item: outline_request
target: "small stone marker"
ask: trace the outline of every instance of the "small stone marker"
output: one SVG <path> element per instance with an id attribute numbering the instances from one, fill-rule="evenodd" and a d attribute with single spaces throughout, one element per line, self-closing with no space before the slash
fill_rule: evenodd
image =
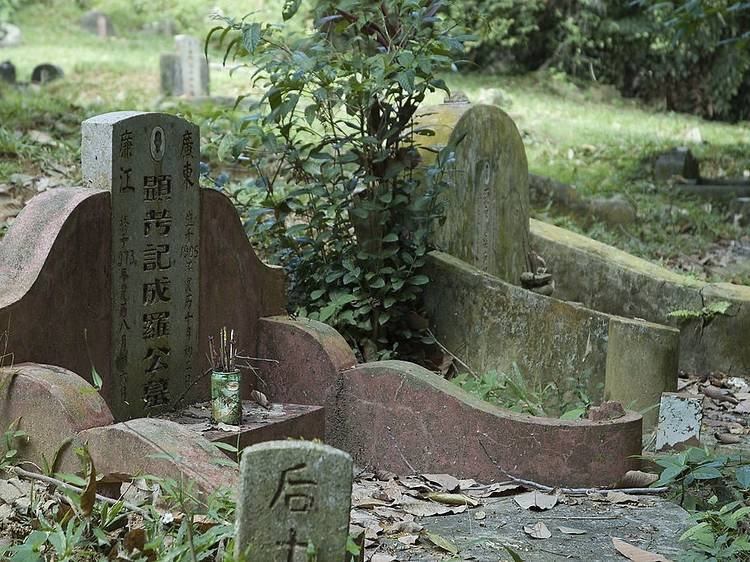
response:
<path id="1" fill-rule="evenodd" d="M 160 77 L 162 93 L 168 96 L 181 96 L 183 90 L 181 65 L 178 55 L 171 53 L 167 53 L 160 56 Z"/>
<path id="2" fill-rule="evenodd" d="M 19 27 L 9 23 L 0 23 L 0 47 L 6 48 L 15 46 L 21 43 L 22 33 Z"/>
<path id="3" fill-rule="evenodd" d="M 110 37 L 115 35 L 114 29 L 110 19 L 106 14 L 96 11 L 91 11 L 84 14 L 80 21 L 81 27 L 93 34 L 95 34 L 102 38 Z"/>
<path id="4" fill-rule="evenodd" d="M 175 44 L 180 66 L 182 85 L 182 95 L 189 97 L 200 97 L 209 95 L 209 80 L 208 63 L 206 59 L 200 42 L 197 38 L 186 35 L 177 35 L 175 38 Z"/>
<path id="5" fill-rule="evenodd" d="M 238 505 L 236 518 L 235 557 L 256 562 L 306 562 L 308 550 L 314 550 L 319 562 L 338 562 L 344 560 L 349 527 L 353 464 L 350 455 L 329 446 L 310 442 L 290 441 L 275 441 L 252 446 L 244 450 L 242 458 Z"/>
<path id="6" fill-rule="evenodd" d="M 160 113 L 115 112 L 91 118 L 82 124 L 82 167 L 84 186 L 111 190 L 112 266 L 112 339 L 114 347 L 111 368 L 115 383 L 119 385 L 117 397 L 110 406 L 115 416 L 120 419 L 161 412 L 184 394 L 199 372 L 198 310 L 199 282 L 200 198 L 198 177 L 199 159 L 199 131 L 197 126 L 177 117 Z"/>
<path id="7" fill-rule="evenodd" d="M 702 406 L 702 397 L 681 395 L 676 393 L 664 393 L 661 398 L 656 438 L 656 451 L 685 448 L 691 446 L 699 446 L 703 413 Z"/>
<path id="8" fill-rule="evenodd" d="M 657 181 L 666 181 L 670 179 L 674 176 L 679 176 L 689 181 L 698 180 L 700 173 L 699 166 L 699 162 L 688 148 L 684 147 L 679 147 L 666 152 L 660 155 L 656 160 L 654 166 L 654 176 Z"/>
<path id="9" fill-rule="evenodd" d="M 16 69 L 10 60 L 6 60 L 0 64 L 0 80 L 1 80 L 9 84 L 16 84 Z"/>
<path id="10" fill-rule="evenodd" d="M 63 70 L 58 66 L 51 64 L 44 63 L 36 66 L 32 71 L 31 82 L 35 84 L 45 84 L 62 77 L 64 74 Z"/>

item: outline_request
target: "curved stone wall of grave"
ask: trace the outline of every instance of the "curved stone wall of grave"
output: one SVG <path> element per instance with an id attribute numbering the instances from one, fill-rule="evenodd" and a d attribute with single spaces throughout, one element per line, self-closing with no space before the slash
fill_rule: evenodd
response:
<path id="1" fill-rule="evenodd" d="M 328 406 L 326 438 L 328 443 L 351 454 L 358 465 L 385 469 L 400 474 L 427 472 L 448 473 L 485 482 L 504 481 L 510 475 L 556 486 L 614 486 L 626 472 L 639 467 L 639 461 L 632 457 L 641 453 L 641 417 L 633 412 L 612 421 L 569 421 L 536 417 L 510 412 L 480 400 L 437 375 L 416 365 L 397 360 L 364 364 L 343 372 Z"/>
<path id="2" fill-rule="evenodd" d="M 659 404 L 661 392 L 676 390 L 679 347 L 679 332 L 673 328 L 637 320 L 629 320 L 535 293 L 505 282 L 445 253 L 432 251 L 428 256 L 426 273 L 432 279 L 425 292 L 425 304 L 437 340 L 479 374 L 492 370 L 512 374 L 515 365 L 531 383 L 543 386 L 551 382 L 564 390 L 572 379 L 585 386 L 593 400 L 600 400 L 606 385 L 607 399 L 619 401 L 627 408 L 640 409 Z"/>
<path id="3" fill-rule="evenodd" d="M 498 107 L 465 103 L 448 103 L 422 108 L 414 119 L 417 128 L 429 128 L 434 136 L 417 137 L 422 144 L 421 154 L 425 162 L 434 162 L 436 152 L 451 142 L 456 143 L 454 163 L 449 166 L 448 177 L 452 184 L 443 194 L 446 205 L 446 220 L 435 228 L 434 242 L 436 247 L 502 279 L 514 284 L 520 284 L 521 273 L 530 269 L 528 262 L 529 238 L 528 222 L 529 208 L 528 167 L 522 139 L 512 119 Z"/>
<path id="4" fill-rule="evenodd" d="M 109 192 L 97 190 L 61 188 L 45 192 L 31 199 L 0 242 L 0 335 L 7 330 L 7 353 L 12 354 L 6 361 L 44 363 L 61 367 L 82 375 L 91 383 L 92 364 L 104 378 L 109 374 L 111 340 Z M 109 404 L 109 385 L 105 385 L 101 392 Z"/>
<path id="5" fill-rule="evenodd" d="M 681 341 L 680 368 L 690 372 L 720 371 L 740 375 L 750 372 L 750 346 L 747 342 L 750 331 L 750 287 L 725 283 L 710 284 L 686 277 L 612 247 L 550 224 L 531 220 L 532 246 L 544 257 L 556 280 L 556 296 L 613 314 L 644 319 L 679 328 Z M 700 310 L 708 304 L 720 301 L 732 303 L 726 314 L 714 316 L 709 322 L 693 321 L 680 321 L 669 316 L 669 312 L 676 310 Z"/>
<path id="6" fill-rule="evenodd" d="M 104 400 L 93 387 L 76 374 L 60 367 L 30 363 L 23 363 L 0 369 L 0 427 L 4 432 L 15 422 L 28 436 L 28 440 L 19 440 L 14 444 L 18 451 L 17 460 L 30 462 L 41 470 L 46 462 L 51 465 L 65 445 L 80 432 L 89 429 L 113 424 L 113 417 Z M 59 467 L 49 466 L 56 471 Z"/>

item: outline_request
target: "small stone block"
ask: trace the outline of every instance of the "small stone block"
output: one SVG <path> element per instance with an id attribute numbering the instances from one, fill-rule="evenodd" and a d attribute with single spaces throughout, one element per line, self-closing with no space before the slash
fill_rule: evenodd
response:
<path id="1" fill-rule="evenodd" d="M 249 447 L 243 451 L 236 524 L 235 557 L 255 562 L 308 561 L 307 551 L 314 549 L 317 561 L 344 561 L 349 527 L 353 464 L 350 455 L 326 445 L 309 442 L 275 441 Z"/>
<path id="2" fill-rule="evenodd" d="M 702 404 L 702 397 L 687 396 L 674 393 L 663 393 L 661 399 L 656 438 L 656 450 L 660 451 L 685 448 L 691 446 L 698 446 L 700 442 L 701 423 L 703 415 Z"/>

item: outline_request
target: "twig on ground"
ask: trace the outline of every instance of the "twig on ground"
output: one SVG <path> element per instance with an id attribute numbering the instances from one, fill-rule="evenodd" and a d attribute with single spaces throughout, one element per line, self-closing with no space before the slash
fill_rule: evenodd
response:
<path id="1" fill-rule="evenodd" d="M 472 370 L 469 366 L 456 355 L 449 350 L 439 341 L 431 330 L 427 328 L 427 333 L 434 339 L 436 344 L 440 347 L 442 351 L 446 353 L 450 356 L 470 373 L 473 377 L 478 378 L 476 372 Z"/>
<path id="2" fill-rule="evenodd" d="M 63 489 L 81 494 L 85 491 L 78 487 L 55 478 L 27 471 L 19 467 L 9 467 L 8 471 L 22 478 L 39 481 Z M 121 504 L 127 509 L 137 513 L 147 519 L 151 520 L 151 515 L 148 511 L 128 502 L 117 500 L 96 494 L 96 499 L 111 505 Z"/>
<path id="3" fill-rule="evenodd" d="M 553 487 L 538 483 L 531 480 L 518 478 L 510 474 L 497 463 L 490 455 L 480 438 L 479 443 L 487 457 L 498 470 L 515 483 L 547 493 L 555 491 L 568 495 L 574 495 L 605 494 L 611 492 L 620 492 L 629 494 L 648 495 L 655 495 L 664 493 L 668 491 L 669 487 L 641 488 L 575 488 Z"/>

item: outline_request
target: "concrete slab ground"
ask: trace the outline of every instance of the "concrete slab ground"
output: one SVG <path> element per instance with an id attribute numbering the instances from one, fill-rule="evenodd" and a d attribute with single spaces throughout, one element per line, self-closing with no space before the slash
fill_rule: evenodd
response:
<path id="1" fill-rule="evenodd" d="M 683 551 L 678 542 L 679 537 L 690 525 L 687 512 L 667 499 L 640 497 L 650 505 L 625 506 L 583 499 L 579 505 L 559 504 L 549 511 L 536 512 L 520 508 L 512 497 L 486 499 L 484 505 L 456 515 L 418 518 L 417 522 L 427 531 L 448 539 L 459 549 L 458 555 L 442 552 L 422 537 L 416 545 L 403 545 L 396 536 L 381 539 L 377 552 L 394 556 L 394 561 L 425 562 L 439 560 L 508 561 L 513 560 L 503 545 L 509 546 L 526 562 L 546 562 L 568 560 L 614 562 L 626 559 L 614 549 L 612 537 L 619 538 L 632 545 L 673 560 Z M 542 521 L 552 534 L 549 539 L 533 539 L 524 532 L 524 526 L 532 526 Z M 585 531 L 582 535 L 564 534 L 558 527 L 565 527 Z M 375 545 L 367 548 L 366 561 L 377 550 Z M 481 511 L 485 515 L 480 521 L 477 516 Z"/>

